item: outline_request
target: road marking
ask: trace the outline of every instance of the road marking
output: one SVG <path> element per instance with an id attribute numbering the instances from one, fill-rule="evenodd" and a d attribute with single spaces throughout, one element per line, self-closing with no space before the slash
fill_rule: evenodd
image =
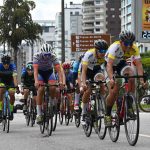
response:
<path id="1" fill-rule="evenodd" d="M 150 135 L 140 134 L 139 133 L 140 136 L 150 138 Z"/>

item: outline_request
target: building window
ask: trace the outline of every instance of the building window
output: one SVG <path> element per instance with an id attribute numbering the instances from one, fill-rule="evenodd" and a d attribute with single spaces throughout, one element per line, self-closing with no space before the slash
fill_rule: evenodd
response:
<path id="1" fill-rule="evenodd" d="M 100 0 L 96 0 L 96 4 L 100 4 Z"/>
<path id="2" fill-rule="evenodd" d="M 127 18 L 126 22 L 127 20 L 127 22 L 131 22 L 131 15 L 128 15 Z"/>
<path id="3" fill-rule="evenodd" d="M 112 15 L 112 18 L 115 18 L 115 15 Z"/>
<path id="4" fill-rule="evenodd" d="M 145 54 L 148 50 L 148 47 L 145 47 Z"/>
<path id="5" fill-rule="evenodd" d="M 127 9 L 127 14 L 131 13 L 131 6 L 128 6 Z"/>
<path id="6" fill-rule="evenodd" d="M 75 12 L 75 15 L 79 15 L 79 12 Z"/>
<path id="7" fill-rule="evenodd" d="M 96 25 L 100 25 L 100 22 L 96 22 Z"/>
<path id="8" fill-rule="evenodd" d="M 115 11 L 115 8 L 110 8 L 111 11 Z"/>
<path id="9" fill-rule="evenodd" d="M 132 3 L 132 0 L 127 0 L 127 5 Z"/>
<path id="10" fill-rule="evenodd" d="M 128 23 L 126 27 L 128 31 L 129 29 L 131 32 L 131 23 L 129 25 Z"/>
<path id="11" fill-rule="evenodd" d="M 96 28 L 96 32 L 99 32 L 101 30 L 98 28 Z"/>
<path id="12" fill-rule="evenodd" d="M 49 28 L 50 27 L 46 26 L 41 27 L 43 28 L 43 32 L 49 32 Z"/>
<path id="13" fill-rule="evenodd" d="M 72 13 L 74 12 L 70 12 L 70 15 L 74 14 Z"/>

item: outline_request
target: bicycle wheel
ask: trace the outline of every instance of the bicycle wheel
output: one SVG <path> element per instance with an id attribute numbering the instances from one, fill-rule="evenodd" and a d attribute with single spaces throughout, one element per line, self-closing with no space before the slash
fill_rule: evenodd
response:
<path id="1" fill-rule="evenodd" d="M 59 120 L 61 126 L 63 123 L 63 111 L 61 109 L 59 112 Z"/>
<path id="2" fill-rule="evenodd" d="M 142 96 L 142 97 L 138 99 L 139 108 L 143 111 L 146 112 L 150 112 L 150 95 L 146 95 Z"/>
<path id="3" fill-rule="evenodd" d="M 26 125 L 29 126 L 30 122 L 30 114 L 28 106 L 27 108 L 27 112 L 25 116 L 26 121 Z"/>
<path id="4" fill-rule="evenodd" d="M 131 146 L 134 146 L 137 142 L 139 135 L 139 125 L 140 127 L 139 120 L 139 112 L 138 108 L 137 101 L 132 95 L 129 95 L 125 97 L 125 107 L 124 111 L 125 109 L 124 123 L 125 131 L 128 142 Z"/>
<path id="5" fill-rule="evenodd" d="M 105 112 L 106 110 L 105 109 L 106 105 L 105 107 L 106 103 L 105 105 L 105 100 L 100 97 L 100 99 L 99 97 L 96 101 L 97 105 L 96 107 L 97 111 L 97 117 L 98 121 L 97 119 L 98 123 L 98 136 L 100 139 L 104 139 L 106 135 L 107 129 L 105 126 L 104 121 Z"/>
<path id="6" fill-rule="evenodd" d="M 38 126 L 40 126 L 40 130 L 41 134 L 43 134 L 45 130 L 45 126 L 46 118 L 46 114 L 44 112 L 43 118 L 43 122 Z"/>
<path id="7" fill-rule="evenodd" d="M 47 135 L 50 136 L 51 136 L 53 129 L 53 117 L 51 116 L 47 116 L 46 118 L 46 122 L 45 127 L 47 131 Z"/>
<path id="8" fill-rule="evenodd" d="M 52 107 L 55 108 L 53 110 L 54 114 L 53 119 L 53 131 L 57 130 L 56 129 L 57 121 L 57 113 L 58 115 L 57 110 L 57 106 Z"/>
<path id="9" fill-rule="evenodd" d="M 31 112 L 31 116 L 30 117 L 31 123 L 31 127 L 33 127 L 35 123 L 36 115 L 35 109 L 32 105 Z"/>
<path id="10" fill-rule="evenodd" d="M 2 125 L 3 131 L 5 131 L 7 122 L 7 120 L 5 119 L 2 120 Z"/>
<path id="11" fill-rule="evenodd" d="M 117 113 L 115 112 L 113 113 L 112 114 L 112 125 L 113 126 L 109 127 L 108 128 L 110 139 L 114 142 L 116 142 L 118 140 L 120 131 L 119 117 Z"/>
<path id="12" fill-rule="evenodd" d="M 80 117 L 81 119 L 80 115 L 81 117 L 80 112 L 76 112 L 74 116 L 75 116 L 75 124 L 77 128 L 80 126 Z"/>
<path id="13" fill-rule="evenodd" d="M 66 96 L 64 100 L 65 104 L 65 122 L 66 126 L 68 126 L 71 115 L 70 112 L 70 107 L 69 100 Z"/>
<path id="14" fill-rule="evenodd" d="M 9 132 L 10 124 L 9 115 L 8 118 L 6 120 L 6 128 L 8 134 Z"/>
<path id="15" fill-rule="evenodd" d="M 85 117 L 85 123 L 87 124 L 83 125 L 84 132 L 87 137 L 91 137 L 90 136 L 92 132 L 93 121 L 92 118 L 91 114 L 87 114 Z"/>

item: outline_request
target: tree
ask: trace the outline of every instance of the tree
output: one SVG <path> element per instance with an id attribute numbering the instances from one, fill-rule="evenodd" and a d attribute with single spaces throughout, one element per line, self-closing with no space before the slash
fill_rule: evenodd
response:
<path id="1" fill-rule="evenodd" d="M 40 38 L 39 34 L 42 34 L 42 27 L 38 24 L 34 22 L 33 23 L 32 17 L 30 13 L 30 11 L 34 9 L 36 5 L 35 6 L 35 2 L 31 1 L 23 0 L 6 0 L 4 6 L 1 7 L 0 22 L 0 41 L 2 44 L 7 43 L 8 47 L 12 47 L 14 52 L 14 61 L 17 66 L 17 54 L 20 49 L 19 48 L 20 44 L 21 46 L 22 41 L 26 41 L 29 44 L 33 45 L 34 42 L 38 40 L 40 40 Z"/>
<path id="2" fill-rule="evenodd" d="M 145 71 L 146 72 L 147 72 L 149 76 L 150 74 L 150 52 L 145 53 L 141 54 L 143 67 Z"/>

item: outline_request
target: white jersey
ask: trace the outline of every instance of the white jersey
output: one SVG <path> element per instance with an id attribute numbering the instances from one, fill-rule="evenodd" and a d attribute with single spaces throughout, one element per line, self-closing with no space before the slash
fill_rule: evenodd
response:
<path id="1" fill-rule="evenodd" d="M 59 63 L 58 59 L 57 59 L 55 54 L 51 53 L 52 54 L 48 53 L 38 53 L 34 55 L 33 60 L 33 64 L 36 65 L 37 63 L 39 70 L 46 71 L 54 68 L 55 65 L 59 65 Z"/>
<path id="2" fill-rule="evenodd" d="M 95 49 L 96 48 L 92 49 L 89 50 L 85 53 L 83 58 L 82 59 L 82 64 L 87 65 L 90 70 L 93 70 L 94 66 L 100 65 L 105 62 L 104 58 L 98 58 L 97 60 L 96 56 L 96 52 Z"/>
<path id="3" fill-rule="evenodd" d="M 131 48 L 132 49 L 130 49 L 124 53 L 124 52 L 121 47 L 120 44 L 120 43 L 121 42 L 117 41 L 113 43 L 109 48 L 105 55 L 105 59 L 108 63 L 109 58 L 113 59 L 114 61 L 114 62 L 113 66 L 117 66 L 120 62 L 122 60 L 127 60 L 127 59 L 132 57 L 133 61 L 134 60 L 141 58 L 140 55 L 138 47 L 134 44 L 133 45 Z"/>

